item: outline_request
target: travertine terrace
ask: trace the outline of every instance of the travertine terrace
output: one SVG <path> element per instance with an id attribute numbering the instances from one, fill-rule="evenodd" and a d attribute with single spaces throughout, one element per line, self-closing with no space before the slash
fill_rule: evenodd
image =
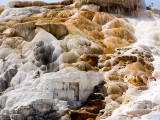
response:
<path id="1" fill-rule="evenodd" d="M 138 46 L 133 46 L 137 41 L 135 34 L 135 28 L 125 16 L 138 17 L 139 15 L 138 11 L 143 9 L 145 5 L 143 0 L 69 0 L 53 3 L 47 3 L 39 1 L 12 1 L 4 6 L 0 6 L 0 90 L 1 94 L 0 99 L 0 120 L 86 120 L 95 120 L 106 119 L 111 116 L 111 120 L 121 120 L 116 116 L 112 116 L 113 111 L 123 105 L 130 104 L 135 94 L 147 89 L 149 84 L 157 79 L 152 74 L 155 69 L 153 65 L 154 58 L 150 52 Z M 130 111 L 129 116 L 123 117 L 123 120 L 133 119 L 131 118 L 139 119 L 140 116 L 135 114 L 137 111 Z M 144 109 L 138 110 L 141 116 L 150 112 Z M 151 17 L 153 13 L 148 11 L 144 13 Z"/>

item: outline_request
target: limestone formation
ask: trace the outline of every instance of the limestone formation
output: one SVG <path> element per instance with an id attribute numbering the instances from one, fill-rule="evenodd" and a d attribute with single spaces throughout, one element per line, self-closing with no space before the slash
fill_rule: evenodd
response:
<path id="1" fill-rule="evenodd" d="M 4 6 L 2 4 L 0 7 L 0 14 L 3 12 L 4 8 Z"/>
<path id="2" fill-rule="evenodd" d="M 67 107 L 69 103 L 68 104 L 65 100 L 72 101 L 85 101 L 88 98 L 86 98 L 92 91 L 93 86 L 94 86 L 101 83 L 103 79 L 101 75 L 95 72 L 79 72 L 79 74 L 76 74 L 76 72 L 63 73 L 59 72 L 60 73 L 47 73 L 51 75 L 44 75 L 41 79 L 37 78 L 36 80 L 33 76 L 33 79 L 31 80 L 32 79 L 28 80 L 33 82 L 28 86 L 25 85 L 26 80 L 23 81 L 23 86 L 16 88 L 11 91 L 10 90 L 7 94 L 7 98 L 6 99 L 6 95 L 0 97 L 1 105 L 1 106 L 4 110 L 4 113 L 7 109 L 9 113 L 6 115 L 12 116 L 15 114 L 19 114 L 23 116 L 24 118 L 33 116 L 31 117 L 48 118 L 48 114 L 51 114 L 52 116 L 49 117 L 62 117 L 67 111 Z M 19 107 L 15 110 L 16 111 L 12 113 L 14 107 L 18 106 L 16 107 Z M 62 101 L 63 102 L 57 103 L 60 101 L 55 99 L 58 99 L 56 98 L 64 100 Z M 47 113 L 46 117 L 45 115 L 41 116 L 41 114 L 46 114 Z M 14 97 L 16 97 L 17 101 L 14 100 Z M 62 74 L 61 78 L 57 78 Z M 76 102 L 75 103 L 75 105 L 73 105 L 74 108 L 76 105 Z M 86 84 L 87 80 L 89 82 Z M 35 96 L 32 94 L 36 94 Z M 21 68 L 20 67 L 19 72 Z M 27 70 L 30 71 L 30 69 Z M 27 64 L 26 67 L 28 66 Z M 19 76 L 21 75 L 20 73 Z"/>
<path id="3" fill-rule="evenodd" d="M 34 37 L 36 33 L 35 31 L 36 27 L 34 22 L 28 22 L 24 23 L 19 23 L 15 25 L 13 25 L 11 32 L 12 35 L 15 36 L 19 36 L 27 40 L 27 41 L 31 41 Z"/>
<path id="4" fill-rule="evenodd" d="M 143 87 L 148 85 L 151 81 L 155 81 L 156 80 L 152 75 L 153 70 L 154 72 L 154 68 L 151 62 L 155 59 L 147 52 L 142 49 L 138 48 L 118 48 L 116 52 L 112 55 L 104 55 L 100 56 L 98 67 L 105 73 L 104 77 L 106 82 L 105 86 L 107 90 L 107 95 L 108 95 L 105 99 L 107 105 L 109 104 L 113 104 L 109 106 L 106 106 L 104 110 L 105 110 L 104 115 L 103 113 L 102 118 L 108 116 L 112 115 L 112 112 L 117 108 L 123 103 L 128 103 L 131 99 L 125 97 L 131 97 L 128 91 L 130 91 L 132 87 L 132 89 L 136 89 L 136 87 L 134 88 L 133 86 L 141 86 Z"/>
<path id="5" fill-rule="evenodd" d="M 47 31 L 48 32 L 52 34 L 56 37 L 57 37 L 57 39 L 63 38 L 62 37 L 67 35 L 68 33 L 67 27 L 62 24 L 48 24 L 42 23 L 44 24 L 38 24 L 38 27 L 40 27 Z"/>
<path id="6" fill-rule="evenodd" d="M 133 47 L 137 40 L 135 36 L 137 32 L 131 24 L 130 18 L 122 15 L 138 16 L 138 10 L 143 8 L 143 0 L 65 0 L 65 1 L 49 3 L 38 1 L 11 1 L 5 6 L 0 6 L 0 120 L 74 120 L 99 120 L 104 118 L 123 119 L 123 115 L 116 117 L 112 116 L 115 109 L 121 109 L 121 106 L 126 105 L 127 107 L 137 105 L 126 114 L 133 115 L 139 113 L 141 116 L 151 112 L 151 104 L 156 107 L 160 104 L 149 101 L 132 103 L 133 96 L 147 89 L 149 85 L 152 81 L 157 81 L 153 74 L 155 68 L 153 64 L 154 58 L 151 54 L 153 50 L 143 49 L 139 47 Z M 150 36 L 159 41 L 158 33 L 157 36 Z M 155 75 L 159 77 L 159 71 Z M 134 109 L 139 110 L 139 112 L 132 110 Z M 117 15 L 109 13 L 119 13 Z M 160 109 L 155 108 L 157 112 Z M 126 117 L 130 119 L 131 115 Z M 143 118 L 150 116 L 147 115 Z"/>
<path id="7" fill-rule="evenodd" d="M 137 16 L 138 14 L 138 8 L 143 8 L 145 7 L 144 2 L 143 0 L 124 0 L 126 1 L 120 0 L 115 0 L 117 1 L 113 0 L 73 0 L 79 2 L 83 5 L 84 4 L 93 4 L 97 5 L 101 7 L 100 10 L 103 11 L 111 13 L 115 13 L 119 14 L 130 15 Z"/>
<path id="8" fill-rule="evenodd" d="M 153 7 L 147 7 L 147 10 L 149 10 L 148 12 L 149 12 L 149 14 L 151 14 L 151 17 L 153 13 L 155 13 L 155 14 L 160 14 L 160 10 L 156 8 L 153 8 Z M 150 11 L 152 11 L 150 12 Z M 152 12 L 154 12 L 152 13 Z"/>
<path id="9" fill-rule="evenodd" d="M 11 8 L 12 8 L 16 7 L 14 8 L 18 7 L 17 8 L 21 7 L 25 7 L 36 6 L 44 6 L 47 4 L 45 2 L 39 1 L 11 1 L 6 5 Z"/>
<path id="10" fill-rule="evenodd" d="M 37 7 L 28 7 L 24 8 L 10 8 L 6 9 L 2 12 L 0 16 L 0 20 L 3 19 L 11 19 L 21 17 L 27 17 L 32 15 L 33 14 L 38 13 L 45 12 L 45 8 Z"/>

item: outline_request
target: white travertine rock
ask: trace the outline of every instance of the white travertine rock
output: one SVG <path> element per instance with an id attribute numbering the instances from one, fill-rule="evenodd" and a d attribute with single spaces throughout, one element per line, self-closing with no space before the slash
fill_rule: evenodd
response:
<path id="1" fill-rule="evenodd" d="M 12 50 L 9 48 L 4 48 L 0 50 L 0 59 L 5 59 L 8 55 L 12 53 Z"/>
<path id="2" fill-rule="evenodd" d="M 9 111 L 8 115 L 13 117 L 14 114 L 12 114 L 13 110 L 14 110 L 16 114 L 21 114 L 25 118 L 28 116 L 33 115 L 37 110 L 39 114 L 42 113 L 48 113 L 51 111 L 56 110 L 59 116 L 63 116 L 66 112 L 68 109 L 68 105 L 67 101 L 72 101 L 75 105 L 77 100 L 81 102 L 87 99 L 87 98 L 92 91 L 93 87 L 101 83 L 103 79 L 102 75 L 96 72 L 77 72 L 69 72 L 67 73 L 63 71 L 62 72 L 60 71 L 61 72 L 51 73 L 47 73 L 43 75 L 42 74 L 40 78 L 33 79 L 33 78 L 23 82 L 12 90 L 1 96 L 0 97 L 0 105 L 2 108 L 1 114 L 2 112 L 3 114 L 7 111 Z M 24 65 L 23 67 L 18 70 L 22 70 L 27 71 L 30 69 L 27 69 Z M 66 101 L 61 101 L 57 99 L 68 100 Z M 28 65 L 30 63 L 27 63 L 27 67 Z"/>
<path id="3" fill-rule="evenodd" d="M 74 50 L 72 51 L 77 55 L 81 55 L 85 53 L 88 54 L 98 54 L 102 53 L 102 51 L 100 47 L 96 44 L 95 43 L 90 41 L 86 38 L 83 37 L 79 35 L 70 35 L 66 36 L 64 40 L 67 44 L 68 50 L 70 51 Z"/>
<path id="4" fill-rule="evenodd" d="M 16 7 L 23 7 L 36 6 L 42 6 L 46 5 L 46 3 L 41 1 L 11 1 L 7 3 L 7 6 L 11 8 Z"/>
<path id="5" fill-rule="evenodd" d="M 65 52 L 60 55 L 57 61 L 60 63 L 72 63 L 76 62 L 79 57 L 79 56 L 74 53 L 75 52 L 69 51 L 71 52 Z"/>
<path id="6" fill-rule="evenodd" d="M 74 72 L 78 72 L 79 70 L 77 68 L 73 67 L 67 67 L 65 68 L 61 70 L 60 69 L 60 73 L 65 74 L 63 73 Z"/>
<path id="7" fill-rule="evenodd" d="M 23 94 L 25 94 L 25 90 L 27 95 L 28 93 L 29 96 L 29 94 L 27 91 L 27 90 L 32 91 L 37 91 L 42 92 L 49 91 L 54 94 L 55 97 L 63 99 L 62 98 L 64 97 L 60 95 L 62 95 L 63 91 L 67 93 L 68 93 L 69 96 L 65 95 L 64 99 L 68 99 L 67 98 L 73 101 L 76 100 L 80 101 L 84 101 L 91 92 L 93 87 L 102 82 L 103 78 L 102 75 L 96 72 L 79 72 L 71 72 L 62 74 L 61 72 L 55 73 L 47 73 L 41 76 L 41 78 L 40 78 L 29 80 L 33 82 L 28 84 L 26 81 L 24 84 L 22 84 L 20 88 L 14 90 L 20 93 L 16 95 L 20 95 L 21 91 Z M 11 93 L 15 92 L 13 91 L 10 92 L 5 95 L 9 95 L 8 98 L 12 96 Z M 29 101 L 32 101 L 31 97 L 28 101 L 27 99 L 26 105 Z M 86 94 L 84 97 L 84 93 Z M 20 100 L 24 100 L 26 99 L 22 99 Z M 75 94 L 76 94 L 78 95 L 76 96 Z M 2 96 L 1 96 L 2 98 L 4 97 Z M 35 97 L 36 98 L 39 96 Z M 24 90 L 22 91 L 20 90 Z M 76 93 L 74 92 L 78 92 Z M 76 74 L 77 73 L 79 74 Z M 70 94 L 71 93 L 73 94 Z M 14 104 L 13 105 L 14 107 Z"/>
<path id="8" fill-rule="evenodd" d="M 48 43 L 48 44 L 52 42 L 53 41 L 57 40 L 56 37 L 55 37 L 51 34 L 42 29 L 40 29 L 34 38 L 33 37 L 32 43 L 35 44 L 41 41 Z"/>
<path id="9" fill-rule="evenodd" d="M 130 23 L 126 21 L 122 18 L 119 18 L 118 20 L 123 27 L 127 29 L 133 33 L 135 32 L 134 28 Z"/>
<path id="10" fill-rule="evenodd" d="M 27 17 L 35 13 L 38 13 L 45 12 L 45 8 L 39 7 L 28 7 L 24 8 L 10 8 L 6 9 L 1 13 L 0 18 L 1 19 L 11 19 L 21 17 Z"/>
<path id="11" fill-rule="evenodd" d="M 116 1 L 121 3 L 117 4 L 112 0 L 102 0 L 98 1 L 90 0 L 81 0 L 83 3 L 78 2 L 69 6 L 64 6 L 69 2 L 73 2 L 69 0 L 61 2 L 48 4 L 40 1 L 34 2 L 21 1 L 14 2 L 10 2 L 6 8 L 0 8 L 0 28 L 0 120 L 9 120 L 7 119 L 16 120 L 71 120 L 69 109 L 74 109 L 78 107 L 85 101 L 92 99 L 88 96 L 93 92 L 98 95 L 93 98 L 94 99 L 100 97 L 105 98 L 106 105 L 104 113 L 107 117 L 111 116 L 111 120 L 115 119 L 119 120 L 132 119 L 131 116 L 135 116 L 140 119 L 140 115 L 151 113 L 152 106 L 156 112 L 160 112 L 159 106 L 160 105 L 150 100 L 142 101 L 138 101 L 125 105 L 121 108 L 120 105 L 123 104 L 124 93 L 132 95 L 138 91 L 132 90 L 125 92 L 128 88 L 127 83 L 120 83 L 118 78 L 117 83 L 105 81 L 107 86 L 102 85 L 103 77 L 100 70 L 99 72 L 92 72 L 99 70 L 98 61 L 99 63 L 99 55 L 105 54 L 105 48 L 103 45 L 103 39 L 109 42 L 105 37 L 112 36 L 125 38 L 132 37 L 130 31 L 134 33 L 134 29 L 129 23 L 127 19 L 113 17 L 105 13 L 96 13 L 98 10 L 116 13 L 120 13 L 129 15 L 133 14 L 137 15 L 137 8 L 142 6 L 137 5 L 137 0 Z M 112 116 L 112 111 L 119 107 L 120 107 L 118 114 L 120 116 Z M 124 111 L 124 115 L 131 115 L 127 117 L 126 117 L 121 114 L 123 108 L 130 108 L 130 110 Z M 62 4 L 63 8 L 62 9 L 51 4 Z M 121 39 L 112 39 L 116 43 L 121 43 Z M 81 9 L 73 10 L 75 8 L 79 8 L 85 3 L 93 5 L 83 5 Z M 104 95 L 101 95 L 94 92 L 101 91 Z M 158 42 L 159 38 L 154 35 L 150 38 L 154 37 Z M 34 6 L 44 6 L 42 7 L 32 7 Z M 114 97 L 118 101 L 114 102 Z M 148 115 L 143 117 L 148 119 Z M 129 1 L 135 4 L 129 4 Z M 116 28 L 122 27 L 122 29 L 116 29 Z M 115 26 L 116 30 L 112 30 Z M 130 56 L 125 58 L 130 59 Z M 107 67 L 107 62 L 104 63 Z M 156 34 L 158 37 L 158 32 Z"/>
<path id="12" fill-rule="evenodd" d="M 95 12 L 98 12 L 100 8 L 99 6 L 95 5 L 91 4 L 93 5 L 82 5 L 82 9 L 84 9 Z"/>
<path id="13" fill-rule="evenodd" d="M 29 53 L 30 55 L 31 56 L 27 58 L 30 58 L 35 57 L 35 59 L 43 64 L 47 65 L 48 64 L 53 64 L 51 63 L 55 64 L 54 62 L 56 61 L 56 68 L 55 66 L 54 68 L 55 65 L 52 65 L 54 66 L 47 69 L 50 69 L 50 71 L 57 71 L 58 67 L 60 63 L 58 60 L 57 60 L 60 55 L 65 51 L 67 51 L 67 47 L 65 42 L 64 41 L 60 41 L 55 37 L 51 34 L 42 29 L 41 28 L 31 42 L 32 46 L 33 52 L 32 51 Z"/>
<path id="14" fill-rule="evenodd" d="M 89 40 L 78 35 L 69 35 L 64 38 L 64 40 L 58 40 L 53 36 L 49 33 L 42 29 L 40 29 L 40 30 L 31 42 L 32 44 L 33 42 L 34 54 L 36 60 L 48 66 L 48 70 L 51 71 L 57 71 L 59 70 L 59 66 L 64 63 L 72 63 L 76 62 L 79 57 L 84 54 L 98 54 L 103 52 L 101 48 L 96 44 L 90 41 Z"/>
<path id="15" fill-rule="evenodd" d="M 62 61 L 61 62 L 58 58 L 62 55 L 63 55 L 64 50 L 62 49 L 64 48 L 59 47 L 62 45 L 60 43 L 60 46 L 57 44 L 53 44 L 56 43 L 57 42 L 52 42 L 51 44 L 45 44 L 45 43 L 41 41 L 41 42 L 38 43 L 36 48 L 34 49 L 34 53 L 35 59 L 45 65 L 48 65 L 49 68 L 47 68 L 51 70 L 49 71 L 57 71 L 59 69 L 59 65 L 60 65 Z M 58 44 L 60 42 L 58 41 L 57 41 Z"/>
<path id="16" fill-rule="evenodd" d="M 158 113 L 150 113 L 152 114 L 147 114 L 142 116 L 141 119 L 142 120 L 159 120 L 160 118 L 160 114 Z"/>
<path id="17" fill-rule="evenodd" d="M 9 66 L 6 71 L 2 74 L 0 76 L 0 92 L 2 92 L 6 89 L 7 89 L 9 85 L 10 87 L 10 82 L 12 78 L 16 75 L 17 71 L 16 67 L 14 66 Z"/>
<path id="18" fill-rule="evenodd" d="M 19 68 L 17 73 L 13 78 L 10 84 L 12 85 L 10 86 L 14 86 L 17 85 L 26 80 L 26 82 L 29 78 L 30 79 L 34 78 L 37 74 L 36 72 L 40 71 L 37 66 L 36 66 L 30 61 L 27 62 Z"/>
<path id="19" fill-rule="evenodd" d="M 47 78 L 45 78 L 45 81 L 42 80 L 40 84 L 37 87 L 38 90 L 43 90 L 43 91 L 47 90 L 52 91 L 56 94 L 56 97 L 63 99 L 63 97 L 72 100 L 84 101 L 92 91 L 93 86 L 99 85 L 101 81 L 102 82 L 103 79 L 101 75 L 95 72 L 82 72 L 78 71 L 80 72 L 72 72 L 64 74 L 64 75 L 62 74 L 60 78 L 59 75 L 60 74 L 54 74 L 54 77 L 49 78 L 48 76 L 49 73 L 43 76 Z"/>

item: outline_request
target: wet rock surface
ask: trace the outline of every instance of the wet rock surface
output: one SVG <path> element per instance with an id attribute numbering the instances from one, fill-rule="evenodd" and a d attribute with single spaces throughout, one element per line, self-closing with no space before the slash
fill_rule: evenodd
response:
<path id="1" fill-rule="evenodd" d="M 134 16 L 137 16 L 137 10 L 142 7 L 141 2 L 144 1 L 128 0 L 123 3 L 120 0 L 117 4 L 110 0 L 103 1 L 83 0 L 71 1 L 73 0 L 65 0 L 65 1 L 53 3 L 48 3 L 37 1 L 12 1 L 7 4 L 8 7 L 0 6 L 0 96 L 0 119 L 5 120 L 99 120 L 111 116 L 113 111 L 121 106 L 121 104 L 128 104 L 132 100 L 133 91 L 142 91 L 147 89 L 149 83 L 156 80 L 152 74 L 154 70 L 152 63 L 154 59 L 152 55 L 144 49 L 137 47 L 126 47 L 136 43 L 135 30 L 127 18 L 114 16 L 108 13 L 115 13 Z M 142 115 L 150 113 L 150 107 L 144 105 L 142 110 L 138 112 Z M 132 111 L 128 114 L 137 114 L 137 111 Z M 138 108 L 140 104 L 145 104 L 140 102 L 141 103 L 136 103 Z M 124 116 L 119 116 L 119 119 L 123 119 Z M 153 104 L 148 101 L 147 100 L 146 104 Z M 148 107 L 147 111 L 144 107 Z M 143 116 L 148 118 L 149 116 Z"/>
<path id="2" fill-rule="evenodd" d="M 136 48 L 132 47 L 132 48 L 127 47 L 125 48 L 118 48 L 114 54 L 110 55 L 104 55 L 100 56 L 99 63 L 98 65 L 100 69 L 100 71 L 104 72 L 104 78 L 106 82 L 105 86 L 107 91 L 107 95 L 105 98 L 106 105 L 104 111 L 105 111 L 103 115 L 100 117 L 104 118 L 113 114 L 111 113 L 122 104 L 128 104 L 132 99 L 131 95 L 136 94 L 134 91 L 146 89 L 146 86 L 148 86 L 150 82 L 157 80 L 152 76 L 152 72 L 154 71 L 154 68 L 151 62 L 154 60 L 154 59 L 151 54 L 147 52 L 140 48 Z M 129 92 L 133 92 L 132 94 Z"/>

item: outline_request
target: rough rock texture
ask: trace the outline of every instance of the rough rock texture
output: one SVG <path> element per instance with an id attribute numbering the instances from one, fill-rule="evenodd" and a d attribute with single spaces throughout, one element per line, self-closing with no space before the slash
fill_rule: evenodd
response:
<path id="1" fill-rule="evenodd" d="M 147 10 L 151 11 L 156 14 L 159 14 L 160 16 L 160 10 L 156 8 L 151 7 L 147 7 Z"/>
<path id="2" fill-rule="evenodd" d="M 0 14 L 3 12 L 4 8 L 4 6 L 2 5 L 0 5 Z"/>
<path id="3" fill-rule="evenodd" d="M 142 7 L 141 2 L 144 1 L 128 0 L 122 3 L 122 1 L 100 0 L 98 1 L 88 0 L 75 1 L 69 0 L 54 3 L 48 3 L 37 1 L 12 1 L 8 3 L 6 7 L 0 5 L 0 91 L 0 119 L 5 120 L 77 120 L 92 120 L 105 118 L 111 115 L 114 110 L 123 104 L 126 104 L 130 102 L 132 97 L 132 90 L 142 90 L 146 89 L 149 83 L 156 80 L 152 75 L 154 68 L 152 64 L 153 56 L 141 48 L 126 47 L 136 42 L 135 31 L 133 27 L 126 18 L 114 16 L 106 12 L 119 13 L 130 15 L 137 15 L 137 10 Z M 148 113 L 148 110 L 142 112 Z"/>
<path id="4" fill-rule="evenodd" d="M 43 8 L 39 7 L 35 6 L 37 7 L 33 7 L 19 8 L 10 8 L 6 9 L 1 13 L 0 18 L 1 19 L 11 19 L 21 17 L 27 17 L 33 14 L 38 13 L 44 12 L 46 10 Z"/>
<path id="5" fill-rule="evenodd" d="M 38 73 L 34 73 L 33 77 L 30 79 L 23 77 L 23 79 L 22 80 L 22 75 L 17 73 L 16 79 L 14 78 L 13 77 L 14 81 L 11 82 L 15 85 L 15 83 L 19 84 L 18 82 L 21 78 L 21 86 L 17 87 L 10 87 L 12 88 L 6 90 L 8 92 L 0 97 L 1 108 L 3 109 L 2 114 L 7 112 L 7 114 L 5 114 L 11 117 L 16 114 L 18 114 L 25 118 L 31 117 L 34 119 L 52 119 L 54 120 L 57 116 L 57 119 L 66 114 L 69 108 L 78 106 L 78 101 L 83 101 L 87 99 L 86 97 L 92 92 L 92 88 L 96 85 L 101 83 L 103 79 L 102 76 L 95 72 L 71 72 L 67 73 L 62 71 L 63 72 L 53 73 L 47 73 L 40 77 L 38 77 Z M 23 72 L 21 71 L 28 68 L 20 68 L 19 72 Z M 25 66 L 29 68 L 29 65 Z M 33 70 L 33 64 L 31 67 Z M 57 100 L 59 99 L 63 100 L 61 101 Z M 31 72 L 32 71 L 28 69 L 28 71 L 30 71 Z M 13 99 L 16 98 L 17 100 Z M 68 101 L 63 101 L 66 100 Z"/>
<path id="6" fill-rule="evenodd" d="M 16 7 L 14 8 L 19 7 L 24 7 L 37 6 L 44 6 L 47 4 L 45 2 L 39 1 L 24 1 L 26 2 L 20 1 L 12 1 L 8 3 L 7 6 L 11 8 L 12 8 Z"/>
<path id="7" fill-rule="evenodd" d="M 84 105 L 84 106 L 77 110 L 74 110 L 71 115 L 71 118 L 74 120 L 84 120 L 93 119 L 91 120 L 95 119 L 98 119 L 98 117 L 97 117 L 100 110 L 104 108 L 105 106 L 105 104 L 102 100 L 98 99 L 98 100 L 96 99 L 94 100 L 88 100 Z"/>
<path id="8" fill-rule="evenodd" d="M 144 1 L 142 0 L 126 0 L 124 1 L 120 0 L 116 1 L 112 0 L 75 0 L 73 1 L 79 2 L 83 5 L 84 4 L 93 4 L 97 5 L 101 7 L 100 10 L 103 11 L 113 13 L 128 15 L 131 15 L 138 16 L 138 8 L 141 7 L 145 7 L 144 5 Z"/>
<path id="9" fill-rule="evenodd" d="M 131 99 L 131 95 L 136 94 L 134 93 L 130 94 L 130 91 L 138 89 L 145 89 L 145 88 L 151 81 L 155 81 L 156 80 L 152 75 L 153 70 L 154 72 L 154 68 L 151 62 L 154 60 L 154 59 L 151 54 L 147 52 L 140 48 L 118 48 L 114 54 L 112 55 L 102 55 L 99 60 L 98 65 L 101 71 L 105 73 L 104 77 L 106 82 L 105 86 L 107 90 L 107 97 L 105 97 L 106 104 L 107 104 L 104 110 L 105 111 L 102 117 L 103 118 L 104 116 L 104 118 L 111 115 L 113 111 L 117 108 L 123 103 L 127 104 Z"/>

